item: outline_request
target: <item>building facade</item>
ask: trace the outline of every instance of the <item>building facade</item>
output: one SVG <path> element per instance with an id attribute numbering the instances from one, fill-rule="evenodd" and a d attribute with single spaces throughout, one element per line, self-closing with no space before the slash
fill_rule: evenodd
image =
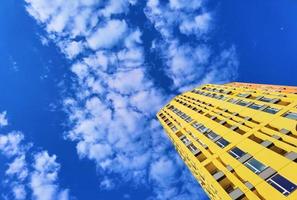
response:
<path id="1" fill-rule="evenodd" d="M 254 199 L 261 200 L 265 199 L 278 200 L 297 200 L 297 87 L 278 86 L 243 83 L 229 83 L 224 85 L 207 84 L 185 93 L 176 97 L 158 112 L 157 116 L 176 149 L 195 177 L 208 194 L 211 199 L 225 200 Z"/>

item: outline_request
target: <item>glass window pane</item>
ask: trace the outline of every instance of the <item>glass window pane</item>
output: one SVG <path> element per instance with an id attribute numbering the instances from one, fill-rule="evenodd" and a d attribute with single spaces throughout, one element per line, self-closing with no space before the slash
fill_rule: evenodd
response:
<path id="1" fill-rule="evenodd" d="M 240 101 L 235 104 L 237 104 L 243 106 L 245 106 L 249 103 L 245 101 Z"/>
<path id="2" fill-rule="evenodd" d="M 191 117 L 189 117 L 184 120 L 189 123 L 192 121 L 193 121 Z"/>
<path id="3" fill-rule="evenodd" d="M 293 192 L 297 187 L 296 185 L 288 180 L 282 176 L 278 174 L 276 174 L 267 180 L 267 182 L 271 185 L 276 189 L 286 196 Z"/>
<path id="4" fill-rule="evenodd" d="M 228 101 L 228 102 L 233 103 L 237 102 L 239 100 L 237 99 L 231 99 L 229 100 Z"/>
<path id="5" fill-rule="evenodd" d="M 203 133 L 209 129 L 203 125 L 199 127 L 198 130 Z"/>
<path id="6" fill-rule="evenodd" d="M 262 111 L 272 114 L 278 113 L 277 112 L 280 110 L 275 108 L 269 107 L 268 107 Z"/>
<path id="7" fill-rule="evenodd" d="M 267 166 L 266 166 L 257 160 L 253 158 L 251 159 L 246 162 L 245 161 L 245 166 L 249 168 L 252 171 L 257 174 L 258 174 L 263 171 L 263 170 L 267 168 Z"/>
<path id="8" fill-rule="evenodd" d="M 286 113 L 285 113 L 284 117 L 295 120 L 297 120 L 297 113 L 292 112 L 288 112 Z"/>
<path id="9" fill-rule="evenodd" d="M 237 95 L 239 97 L 245 97 L 243 98 L 250 96 L 250 94 L 242 93 Z"/>
<path id="10" fill-rule="evenodd" d="M 228 141 L 223 138 L 221 138 L 215 143 L 222 148 L 226 147 L 229 143 L 230 144 Z"/>
<path id="11" fill-rule="evenodd" d="M 265 97 L 261 97 L 263 98 L 259 99 L 260 101 L 267 102 L 271 102 L 273 99 Z"/>
<path id="12" fill-rule="evenodd" d="M 191 143 L 188 147 L 188 148 L 192 153 L 196 153 L 197 149 L 198 151 L 197 147 L 192 144 Z"/>
<path id="13" fill-rule="evenodd" d="M 229 154 L 235 158 L 238 159 L 242 157 L 244 154 L 245 156 L 245 152 L 238 148 L 239 147 L 234 147 L 233 149 L 229 150 Z"/>
<path id="14" fill-rule="evenodd" d="M 258 104 L 252 103 L 254 104 L 252 104 L 249 106 L 248 107 L 253 109 L 258 110 L 263 106 Z"/>
<path id="15" fill-rule="evenodd" d="M 178 129 L 174 126 L 170 128 L 173 130 L 171 131 L 176 132 L 177 130 Z"/>
<path id="16" fill-rule="evenodd" d="M 195 121 L 192 125 L 195 129 L 199 128 L 202 124 L 200 124 L 196 122 Z"/>
<path id="17" fill-rule="evenodd" d="M 211 131 L 207 134 L 207 138 L 208 137 L 213 140 L 214 139 L 217 137 L 218 137 L 218 135 L 212 131 Z"/>
<path id="18" fill-rule="evenodd" d="M 181 139 L 184 144 L 186 144 L 190 143 L 190 140 L 186 137 L 185 137 Z"/>

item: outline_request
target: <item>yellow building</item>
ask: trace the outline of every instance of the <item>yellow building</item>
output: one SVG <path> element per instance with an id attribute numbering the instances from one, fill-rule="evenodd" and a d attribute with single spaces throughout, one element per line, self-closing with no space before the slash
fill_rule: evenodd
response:
<path id="1" fill-rule="evenodd" d="M 157 116 L 176 149 L 200 184 L 208 194 L 211 199 L 232 200 L 244 199 L 297 200 L 297 108 L 297 87 L 278 86 L 243 83 L 230 83 L 223 85 L 216 85 L 208 84 L 177 96 L 160 111 Z"/>

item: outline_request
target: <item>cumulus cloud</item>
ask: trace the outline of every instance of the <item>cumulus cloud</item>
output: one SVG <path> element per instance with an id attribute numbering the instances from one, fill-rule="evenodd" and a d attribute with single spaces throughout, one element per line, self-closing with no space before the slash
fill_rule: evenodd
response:
<path id="1" fill-rule="evenodd" d="M 202 83 L 217 82 L 225 82 L 236 78 L 237 67 L 239 65 L 236 54 L 235 46 L 219 47 L 214 48 L 208 37 L 211 32 L 213 25 L 213 18 L 212 11 L 207 10 L 202 1 L 198 0 L 193 0 L 191 4 L 182 0 L 171 0 L 167 3 L 162 2 L 162 3 L 157 0 L 148 0 L 145 12 L 146 15 L 155 28 L 161 35 L 161 39 L 155 40 L 152 46 L 152 50 L 162 55 L 163 60 L 167 65 L 166 73 L 173 82 L 173 89 L 176 89 L 182 92 Z M 179 35 L 175 33 L 179 30 L 179 33 L 184 36 L 194 36 L 186 42 L 181 42 Z M 223 65 L 226 59 L 230 62 L 227 66 Z M 178 18 L 174 16 L 179 16 Z"/>
<path id="2" fill-rule="evenodd" d="M 17 185 L 13 186 L 13 193 L 16 200 L 22 200 L 26 198 L 26 193 L 24 185 Z"/>
<path id="3" fill-rule="evenodd" d="M 100 183 L 100 187 L 105 189 L 106 190 L 110 190 L 114 188 L 115 186 L 112 180 L 105 177 Z"/>
<path id="4" fill-rule="evenodd" d="M 69 199 L 68 190 L 60 188 L 58 181 L 58 174 L 60 166 L 56 161 L 56 155 L 49 155 L 47 151 L 34 151 L 34 145 L 25 141 L 24 134 L 18 131 L 13 131 L 7 134 L 0 134 L 0 155 L 4 156 L 5 160 L 4 164 L 7 168 L 3 177 L 3 181 L 6 183 L 4 187 L 9 190 L 3 190 L 3 195 L 6 196 L 5 191 L 10 191 L 14 195 L 14 199 L 19 200 L 27 199 L 46 200 L 65 200 Z M 33 160 L 33 165 L 29 164 L 31 160 Z M 4 189 L 0 186 L 0 190 Z"/>
<path id="5" fill-rule="evenodd" d="M 25 155 L 23 154 L 21 154 L 18 158 L 17 156 L 11 164 L 10 162 L 8 169 L 6 171 L 6 175 L 10 176 L 14 176 L 15 175 L 18 179 L 22 181 L 27 177 L 28 173 L 28 171 L 26 165 Z"/>
<path id="6" fill-rule="evenodd" d="M 106 7 L 99 11 L 101 12 L 104 17 L 110 17 L 111 15 L 123 13 L 127 11 L 128 10 L 129 2 L 125 0 L 111 0 L 107 3 Z"/>
<path id="7" fill-rule="evenodd" d="M 169 2 L 170 8 L 175 9 L 181 9 L 194 10 L 200 8 L 202 5 L 202 1 L 200 0 L 169 0 Z"/>
<path id="8" fill-rule="evenodd" d="M 7 126 L 8 125 L 8 121 L 6 117 L 6 111 L 2 111 L 4 112 L 0 113 L 0 127 Z"/>
<path id="9" fill-rule="evenodd" d="M 179 26 L 179 28 L 180 32 L 186 35 L 203 35 L 203 34 L 208 32 L 210 28 L 212 18 L 210 13 L 203 13 L 196 16 L 192 19 L 186 19 L 181 22 Z"/>
<path id="10" fill-rule="evenodd" d="M 13 131 L 6 135 L 0 135 L 0 148 L 2 152 L 6 157 L 10 157 L 20 155 L 22 155 L 25 147 L 20 145 L 21 141 L 24 139 L 24 135 L 20 132 L 16 131 Z"/>
<path id="11" fill-rule="evenodd" d="M 213 26 L 213 11 L 209 11 L 201 0 L 172 0 L 166 1 L 148 0 L 144 9 L 145 15 L 161 37 L 154 38 L 152 49 L 163 63 L 164 73 L 173 83 L 169 87 L 170 93 L 165 93 L 163 88 L 158 87 L 154 78 L 150 73 L 150 68 L 147 55 L 149 51 L 144 44 L 143 35 L 146 30 L 142 30 L 126 18 L 131 8 L 136 9 L 137 1 L 119 0 L 98 1 L 94 0 L 83 1 L 75 0 L 70 2 L 38 0 L 27 0 L 27 12 L 44 26 L 47 32 L 47 37 L 55 43 L 72 63 L 69 67 L 73 73 L 75 93 L 69 97 L 65 97 L 64 102 L 65 110 L 69 117 L 70 130 L 65 138 L 76 143 L 76 149 L 79 157 L 90 159 L 96 164 L 98 173 L 98 182 L 101 189 L 112 189 L 117 184 L 122 184 L 128 182 L 138 186 L 151 184 L 154 195 L 149 199 L 188 199 L 197 199 L 197 195 L 202 194 L 200 189 L 173 149 L 155 118 L 155 113 L 178 91 L 182 91 L 202 83 L 228 81 L 235 77 L 238 64 L 235 47 L 231 45 L 214 51 L 213 47 L 208 41 L 208 35 L 211 31 Z M 50 186 L 46 191 L 50 194 L 56 189 Z M 178 40 L 180 35 L 189 39 L 182 41 Z M 64 191 L 65 197 L 68 193 Z"/>
<path id="12" fill-rule="evenodd" d="M 127 26 L 126 22 L 122 20 L 109 20 L 103 27 L 99 27 L 87 40 L 88 43 L 91 48 L 95 50 L 101 48 L 110 48 L 114 46 L 116 44 L 122 39 L 125 32 L 126 32 Z"/>
<path id="13" fill-rule="evenodd" d="M 81 42 L 73 41 L 63 41 L 59 43 L 59 45 L 62 51 L 69 59 L 73 59 L 74 58 L 78 55 L 83 51 L 84 46 L 83 42 L 79 41 Z"/>
<path id="14" fill-rule="evenodd" d="M 53 200 L 55 199 L 60 200 L 65 199 L 69 199 L 69 197 L 68 190 L 60 190 L 56 182 L 57 182 L 58 177 L 58 173 L 60 166 L 56 161 L 56 156 L 54 155 L 50 156 L 47 151 L 43 151 L 35 154 L 34 156 L 33 171 L 31 172 L 30 181 L 30 187 L 31 187 L 34 199 L 43 200 Z"/>

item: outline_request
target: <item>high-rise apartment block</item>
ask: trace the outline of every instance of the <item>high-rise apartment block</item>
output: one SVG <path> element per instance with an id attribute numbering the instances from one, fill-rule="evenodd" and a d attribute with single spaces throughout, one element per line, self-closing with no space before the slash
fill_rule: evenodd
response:
<path id="1" fill-rule="evenodd" d="M 243 83 L 231 83 L 223 85 L 206 84 L 176 97 L 158 112 L 157 116 L 181 157 L 185 162 L 195 177 L 208 194 L 211 199 L 230 200 L 248 199 L 253 200 L 297 200 L 297 91 L 297 87 L 278 86 Z"/>

